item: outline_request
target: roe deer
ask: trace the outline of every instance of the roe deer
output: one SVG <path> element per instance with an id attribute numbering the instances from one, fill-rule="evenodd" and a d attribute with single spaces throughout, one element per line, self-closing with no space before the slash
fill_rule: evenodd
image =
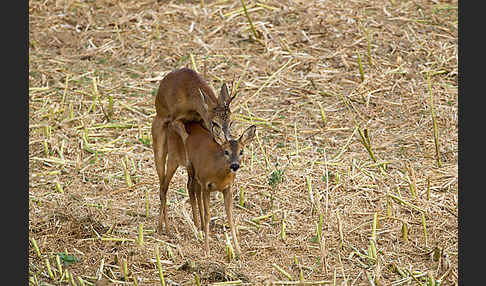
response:
<path id="1" fill-rule="evenodd" d="M 231 115 L 230 104 L 237 94 L 230 97 L 226 83 L 222 85 L 219 98 L 217 98 L 212 90 L 204 80 L 194 71 L 188 68 L 182 68 L 167 74 L 160 83 L 157 95 L 155 99 L 156 115 L 156 120 L 160 120 L 164 123 L 173 122 L 181 127 L 183 123 L 191 121 L 202 121 L 205 128 L 211 131 L 213 120 L 222 127 L 224 134 L 228 139 L 230 135 L 229 130 L 231 124 L 230 117 Z M 184 142 L 186 138 L 185 134 L 179 134 Z M 182 128 L 178 131 L 184 131 Z"/>
<path id="2" fill-rule="evenodd" d="M 167 167 L 165 179 L 160 191 L 161 202 L 158 226 L 159 231 L 162 227 L 162 220 L 168 226 L 166 202 L 166 195 L 169 183 L 178 166 L 184 165 L 189 162 L 186 166 L 188 177 L 187 186 L 195 225 L 203 230 L 205 235 L 205 253 L 209 254 L 208 231 L 210 218 L 209 207 L 210 192 L 217 191 L 223 192 L 225 209 L 236 251 L 239 256 L 241 252 L 235 230 L 232 209 L 232 193 L 231 186 L 235 178 L 236 172 L 239 168 L 244 146 L 250 142 L 255 135 L 256 125 L 249 126 L 237 140 L 233 139 L 227 140 L 226 136 L 223 137 L 221 128 L 217 124 L 213 124 L 219 131 L 213 139 L 208 130 L 204 129 L 199 122 L 188 122 L 184 127 L 188 135 L 185 147 L 189 158 L 185 158 L 186 154 L 177 131 L 167 127 L 162 130 L 166 133 L 168 154 L 167 159 Z M 201 225 L 198 221 L 196 211 L 196 198 L 199 209 L 199 216 L 201 220 Z"/>
<path id="3" fill-rule="evenodd" d="M 230 96 L 226 84 L 222 85 L 219 97 L 217 98 L 213 91 L 203 79 L 193 70 L 187 68 L 183 68 L 169 73 L 161 80 L 155 101 L 156 115 L 153 120 L 151 129 L 156 169 L 158 175 L 160 187 L 164 184 L 167 152 L 166 139 L 166 132 L 162 131 L 168 126 L 174 129 L 182 139 L 184 147 L 187 136 L 183 123 L 192 121 L 201 122 L 212 133 L 212 123 L 215 122 L 221 125 L 226 138 L 230 137 L 229 129 L 231 125 L 230 116 L 231 118 L 230 104 L 236 95 Z"/>

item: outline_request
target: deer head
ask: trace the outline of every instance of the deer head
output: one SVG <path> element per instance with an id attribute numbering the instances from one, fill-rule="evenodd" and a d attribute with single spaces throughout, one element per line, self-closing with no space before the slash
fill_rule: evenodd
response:
<path id="1" fill-rule="evenodd" d="M 230 137 L 230 130 L 232 123 L 231 119 L 231 115 L 230 104 L 237 95 L 230 96 L 227 86 L 224 82 L 220 91 L 220 94 L 216 102 L 209 100 L 213 103 L 210 107 L 207 103 L 210 102 L 205 99 L 209 97 L 207 97 L 202 89 L 199 89 L 200 95 L 202 99 L 205 108 L 208 112 L 210 121 L 217 124 L 223 132 L 228 141 Z"/>
<path id="2" fill-rule="evenodd" d="M 235 139 L 226 135 L 222 129 L 217 123 L 213 123 L 213 134 L 215 134 L 215 141 L 221 146 L 221 150 L 229 168 L 232 172 L 236 172 L 240 167 L 240 163 L 244 148 L 248 143 L 252 141 L 256 133 L 256 126 L 252 125 L 246 129 L 238 139 Z"/>

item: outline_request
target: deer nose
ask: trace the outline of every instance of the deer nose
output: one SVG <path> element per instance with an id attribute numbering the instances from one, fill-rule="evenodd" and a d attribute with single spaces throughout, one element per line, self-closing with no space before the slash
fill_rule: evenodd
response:
<path id="1" fill-rule="evenodd" d="M 236 172 L 239 168 L 240 167 L 238 163 L 233 163 L 230 165 L 230 169 L 234 172 Z"/>

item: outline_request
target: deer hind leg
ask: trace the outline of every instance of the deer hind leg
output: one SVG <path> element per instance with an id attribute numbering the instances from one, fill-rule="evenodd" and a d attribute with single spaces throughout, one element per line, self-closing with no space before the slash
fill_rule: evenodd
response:
<path id="1" fill-rule="evenodd" d="M 157 173 L 159 180 L 159 194 L 161 201 L 160 212 L 161 214 L 165 212 L 165 202 L 166 190 L 164 191 L 163 187 L 166 176 L 167 145 L 167 124 L 162 117 L 156 116 L 153 121 L 151 130 L 152 134 L 153 147 L 155 163 Z M 160 233 L 162 229 L 162 220 L 163 216 L 160 216 L 158 224 L 158 229 Z"/>
<path id="2" fill-rule="evenodd" d="M 165 174 L 165 169 L 167 153 L 167 145 L 166 139 L 167 135 L 166 128 L 163 118 L 156 116 L 153 121 L 151 130 L 152 136 L 153 147 L 156 170 L 159 178 L 159 182 L 161 183 Z"/>
<path id="3" fill-rule="evenodd" d="M 187 187 L 188 190 L 193 217 L 193 221 L 197 229 L 200 229 L 201 225 L 197 216 L 197 210 L 196 189 L 195 189 L 198 184 L 195 180 L 194 175 L 194 171 L 192 165 L 187 167 L 187 172 L 188 176 Z"/>
<path id="4" fill-rule="evenodd" d="M 236 254 L 239 255 L 241 254 L 241 251 L 237 237 L 236 230 L 234 225 L 234 221 L 232 209 L 232 203 L 233 201 L 232 196 L 231 187 L 227 187 L 223 192 L 225 209 L 230 228 L 231 233 L 233 241 L 235 245 Z"/>
<path id="5" fill-rule="evenodd" d="M 166 175 L 161 185 L 161 190 L 160 194 L 161 206 L 159 216 L 159 232 L 163 231 L 162 230 L 162 220 L 164 221 L 166 230 L 167 231 L 169 227 L 168 222 L 167 211 L 166 198 L 168 187 L 173 176 L 179 165 L 178 165 L 177 161 L 173 158 L 171 154 L 168 154 L 167 159 L 167 164 Z"/>

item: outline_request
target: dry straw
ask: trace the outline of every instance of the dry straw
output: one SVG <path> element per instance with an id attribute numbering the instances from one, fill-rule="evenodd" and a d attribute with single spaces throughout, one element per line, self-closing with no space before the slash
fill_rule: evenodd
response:
<path id="1" fill-rule="evenodd" d="M 439 142 L 438 128 L 434 109 L 434 100 L 432 86 L 430 76 L 430 72 L 428 72 L 427 75 L 427 85 L 429 93 L 430 99 L 430 111 L 432 119 L 433 127 L 433 133 L 434 141 L 436 156 L 438 167 L 442 167 L 442 162 L 440 157 Z"/>
<path id="2" fill-rule="evenodd" d="M 171 1 L 160 5 L 157 1 L 81 1 L 29 1 L 29 253 L 29 283 L 35 285 L 90 285 L 107 280 L 115 284 L 168 284 L 237 285 L 398 285 L 439 282 L 446 285 L 457 283 L 458 115 L 457 2 L 418 1 L 372 1 L 366 4 L 354 1 Z M 234 216 L 243 256 L 232 258 L 225 241 L 226 224 L 223 201 L 211 199 L 212 256 L 206 258 L 199 231 L 193 225 L 188 196 L 181 196 L 177 190 L 187 187 L 187 175 L 184 167 L 175 171 L 167 196 L 170 231 L 156 232 L 160 200 L 152 147 L 151 122 L 156 112 L 154 102 L 160 80 L 171 70 L 182 67 L 195 68 L 218 95 L 222 83 L 232 84 L 232 94 L 238 93 L 231 105 L 234 137 L 251 124 L 259 126 L 255 140 L 246 148 L 234 188 Z M 431 251 L 437 246 L 442 249 L 437 260 L 418 254 Z M 69 263 L 59 253 L 68 249 L 80 261 Z M 124 281 L 122 257 L 126 259 L 128 281 Z M 291 280 L 274 267 L 273 263 L 292 276 Z M 156 246 L 164 248 L 154 258 Z"/>

